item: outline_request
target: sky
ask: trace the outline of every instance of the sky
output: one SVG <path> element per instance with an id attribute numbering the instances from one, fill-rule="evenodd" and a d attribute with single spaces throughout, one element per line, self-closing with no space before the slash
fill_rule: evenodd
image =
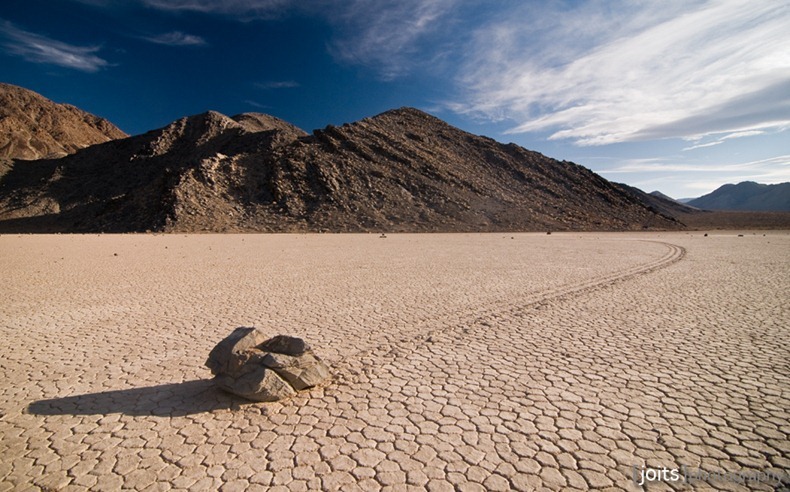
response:
<path id="1" fill-rule="evenodd" d="M 465 130 L 586 166 L 608 179 L 679 198 L 701 196 L 726 183 L 749 181 L 774 183 L 790 181 L 790 1 L 772 0 L 325 0 L 1 0 L 0 5 L 0 81 L 29 88 L 57 102 L 72 104 L 110 120 L 129 134 L 138 134 L 167 125 L 178 118 L 211 110 L 230 115 L 246 112 L 270 113 L 308 131 L 358 120 L 401 106 L 417 107 Z"/>

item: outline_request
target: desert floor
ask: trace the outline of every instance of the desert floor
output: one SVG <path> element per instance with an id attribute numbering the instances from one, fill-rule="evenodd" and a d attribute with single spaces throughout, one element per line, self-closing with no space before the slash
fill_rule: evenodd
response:
<path id="1" fill-rule="evenodd" d="M 736 473 L 758 479 L 738 484 L 734 475 L 652 483 L 649 489 L 770 490 L 780 486 L 768 473 L 788 475 L 790 460 L 790 234 L 782 232 L 714 233 L 559 234 L 311 235 L 168 235 L 0 236 L 0 490 L 109 490 L 123 488 L 151 490 L 448 490 L 637 489 L 641 467 Z M 332 367 L 336 377 L 328 385 L 279 403 L 250 403 L 214 390 L 204 361 L 211 348 L 237 326 L 257 326 L 271 333 L 303 336 Z"/>

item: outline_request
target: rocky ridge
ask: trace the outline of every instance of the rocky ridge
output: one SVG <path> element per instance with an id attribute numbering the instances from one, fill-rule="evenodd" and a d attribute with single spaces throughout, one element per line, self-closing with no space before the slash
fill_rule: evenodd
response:
<path id="1" fill-rule="evenodd" d="M 267 115 L 250 113 L 229 117 L 212 111 L 181 119 L 161 129 L 142 135 L 95 145 L 60 159 L 41 160 L 14 167 L 0 182 L 0 230 L 13 231 L 127 232 L 134 231 L 250 231 L 273 232 L 325 231 L 340 232 L 389 231 L 406 232 L 532 230 L 628 230 L 681 228 L 682 224 L 645 204 L 639 198 L 575 163 L 555 160 L 518 146 L 467 133 L 417 109 L 401 108 L 339 127 L 329 126 L 310 135 L 285 122 Z"/>

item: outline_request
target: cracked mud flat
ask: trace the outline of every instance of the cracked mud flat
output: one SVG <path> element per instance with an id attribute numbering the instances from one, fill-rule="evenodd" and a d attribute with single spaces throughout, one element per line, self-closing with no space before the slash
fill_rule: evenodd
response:
<path id="1" fill-rule="evenodd" d="M 317 490 L 533 490 L 640 489 L 632 481 L 633 467 L 685 467 L 712 472 L 788 472 L 790 468 L 790 235 L 783 233 L 718 233 L 552 234 L 350 235 L 0 236 L 0 284 L 0 490 Z M 251 404 L 213 389 L 203 363 L 212 346 L 237 326 L 253 326 L 306 338 L 337 373 L 333 383 L 276 404 Z M 652 483 L 648 490 L 775 490 L 775 482 Z"/>

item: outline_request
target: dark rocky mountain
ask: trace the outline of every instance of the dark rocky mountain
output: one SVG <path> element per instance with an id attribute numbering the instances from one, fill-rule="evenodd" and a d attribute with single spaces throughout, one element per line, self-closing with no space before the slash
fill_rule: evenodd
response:
<path id="1" fill-rule="evenodd" d="M 0 83 L 0 159 L 34 159 L 60 157 L 91 145 L 128 136 L 108 121 L 67 104 L 58 104 L 32 91 L 12 85 Z"/>
<path id="2" fill-rule="evenodd" d="M 547 230 L 628 230 L 681 228 L 681 224 L 584 167 L 465 132 L 416 109 L 403 108 L 339 127 L 330 126 L 309 135 L 287 123 L 267 115 L 245 114 L 229 118 L 214 111 L 190 117 L 142 135 L 95 145 L 60 159 L 41 160 L 17 165 L 0 181 L 0 230 L 9 231 L 452 231 Z"/>
<path id="3" fill-rule="evenodd" d="M 790 182 L 771 185 L 746 181 L 736 184 L 726 184 L 706 195 L 689 201 L 688 205 L 703 209 L 714 210 L 755 211 L 790 211 Z"/>

